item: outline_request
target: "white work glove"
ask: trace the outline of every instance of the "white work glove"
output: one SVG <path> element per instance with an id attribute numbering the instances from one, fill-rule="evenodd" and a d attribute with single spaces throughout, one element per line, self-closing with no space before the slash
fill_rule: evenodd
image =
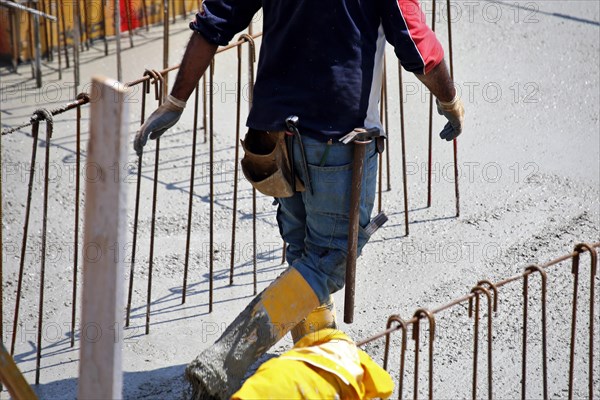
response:
<path id="1" fill-rule="evenodd" d="M 436 99 L 437 109 L 439 114 L 447 118 L 449 122 L 448 122 L 440 133 L 440 137 L 448 141 L 452 141 L 461 134 L 464 123 L 464 108 L 463 103 L 457 93 L 451 102 L 443 102 Z"/>
<path id="2" fill-rule="evenodd" d="M 186 102 L 169 95 L 164 103 L 153 112 L 141 127 L 134 140 L 134 148 L 139 157 L 143 152 L 143 148 L 147 142 L 148 138 L 154 140 L 160 137 L 165 131 L 173 126 L 177 123 L 181 116 L 185 107 Z"/>

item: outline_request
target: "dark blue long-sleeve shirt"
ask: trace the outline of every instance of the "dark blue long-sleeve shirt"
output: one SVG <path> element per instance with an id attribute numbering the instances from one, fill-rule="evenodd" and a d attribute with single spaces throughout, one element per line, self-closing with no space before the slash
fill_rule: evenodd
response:
<path id="1" fill-rule="evenodd" d="M 380 126 L 377 105 L 380 97 L 382 64 L 385 39 L 393 45 L 397 55 L 406 71 L 425 74 L 443 60 L 443 49 L 435 35 L 428 27 L 417 0 L 205 0 L 201 11 L 190 26 L 211 43 L 225 45 L 239 32 L 248 26 L 255 13 L 262 7 L 264 16 L 262 45 L 260 51 L 254 95 L 254 101 L 246 125 L 255 129 L 271 131 L 285 129 L 285 118 L 291 115 L 299 115 L 301 132 L 318 138 L 338 137 L 360 126 Z"/>

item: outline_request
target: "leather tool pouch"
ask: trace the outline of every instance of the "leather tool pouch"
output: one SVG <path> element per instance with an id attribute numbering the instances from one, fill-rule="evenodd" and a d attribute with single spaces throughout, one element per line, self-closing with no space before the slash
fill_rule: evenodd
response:
<path id="1" fill-rule="evenodd" d="M 290 163 L 285 140 L 285 132 L 281 131 L 277 132 L 268 132 L 249 129 L 245 137 L 241 142 L 245 153 L 241 163 L 243 174 L 256 190 L 268 196 L 279 198 L 291 197 L 294 193 L 291 176 Z M 296 189 L 299 191 L 304 191 L 304 185 L 296 178 Z"/>

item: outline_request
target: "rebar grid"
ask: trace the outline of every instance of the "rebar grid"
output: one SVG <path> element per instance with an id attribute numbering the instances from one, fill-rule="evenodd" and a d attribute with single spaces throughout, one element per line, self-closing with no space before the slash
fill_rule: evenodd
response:
<path id="1" fill-rule="evenodd" d="M 433 349 L 435 338 L 435 315 L 468 302 L 468 315 L 472 318 L 474 309 L 472 398 L 477 399 L 478 374 L 477 376 L 479 331 L 478 327 L 480 295 L 484 294 L 487 300 L 488 326 L 488 354 L 487 398 L 493 399 L 493 359 L 492 352 L 493 334 L 493 314 L 498 312 L 498 304 L 499 288 L 521 280 L 523 284 L 523 303 L 521 379 L 521 398 L 526 399 L 527 377 L 527 349 L 528 333 L 527 329 L 529 276 L 539 272 L 541 279 L 541 323 L 542 345 L 542 375 L 543 399 L 549 399 L 548 382 L 547 328 L 547 269 L 565 261 L 572 260 L 571 271 L 574 277 L 569 358 L 568 398 L 573 399 L 573 391 L 575 356 L 577 303 L 578 295 L 579 261 L 582 253 L 589 253 L 590 259 L 589 330 L 588 367 L 588 399 L 593 400 L 594 396 L 593 364 L 594 360 L 594 315 L 595 283 L 598 261 L 596 249 L 600 247 L 600 242 L 591 244 L 581 243 L 576 245 L 573 252 L 539 265 L 530 265 L 521 273 L 495 283 L 486 280 L 480 281 L 468 294 L 431 310 L 418 309 L 410 319 L 404 320 L 397 314 L 390 316 L 387 321 L 385 330 L 357 343 L 359 347 L 385 338 L 383 361 L 384 368 L 388 370 L 391 338 L 393 333 L 401 331 L 400 369 L 396 379 L 399 387 L 398 399 L 403 399 L 404 367 L 406 362 L 407 344 L 406 340 L 408 327 L 411 326 L 415 349 L 413 378 L 414 382 L 414 399 L 418 397 L 419 367 L 419 346 L 420 322 L 425 316 L 429 322 L 429 368 L 428 372 L 429 398 L 433 398 L 433 386 L 434 356 Z"/>

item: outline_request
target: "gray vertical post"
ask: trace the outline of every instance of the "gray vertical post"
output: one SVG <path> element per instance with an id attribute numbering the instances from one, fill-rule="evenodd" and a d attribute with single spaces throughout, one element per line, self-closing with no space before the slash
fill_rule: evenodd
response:
<path id="1" fill-rule="evenodd" d="M 39 14 L 33 14 L 34 24 L 35 49 L 35 73 L 37 88 L 41 88 L 42 84 L 41 59 L 41 49 L 40 24 Z"/>
<path id="2" fill-rule="evenodd" d="M 83 259 L 83 286 L 80 367 L 78 398 L 83 399 L 97 398 L 122 399 L 122 359 L 124 288 L 124 257 L 120 253 L 125 247 L 127 229 L 126 184 L 119 176 L 118 172 L 127 161 L 128 147 L 128 107 L 125 101 L 126 91 L 118 82 L 102 77 L 93 77 L 90 134 L 86 168 L 92 168 L 97 171 L 98 179 L 88 179 L 86 184 Z"/>
<path id="3" fill-rule="evenodd" d="M 117 68 L 117 78 L 120 83 L 123 79 L 122 74 L 121 45 L 120 18 L 120 0 L 114 0 L 114 21 L 116 44 Z"/>

